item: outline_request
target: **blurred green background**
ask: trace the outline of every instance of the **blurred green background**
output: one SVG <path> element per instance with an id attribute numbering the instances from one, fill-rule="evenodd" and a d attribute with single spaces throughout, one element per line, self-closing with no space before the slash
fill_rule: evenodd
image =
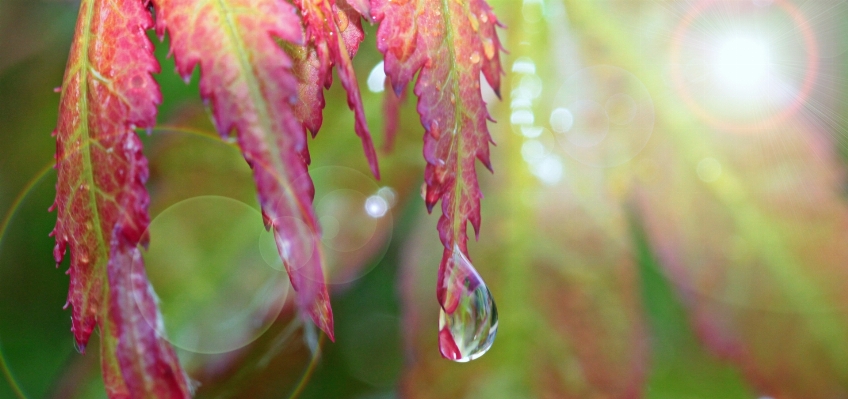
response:
<path id="1" fill-rule="evenodd" d="M 164 96 L 157 129 L 141 135 L 151 167 L 151 248 L 146 257 L 148 273 L 159 297 L 169 336 L 190 376 L 199 383 L 198 398 L 776 398 L 835 399 L 848 397 L 848 207 L 846 200 L 848 0 L 491 0 L 506 29 L 501 31 L 505 74 L 500 102 L 486 86 L 483 94 L 497 123 L 491 125 L 493 174 L 478 168 L 484 195 L 482 232 L 470 249 L 472 260 L 497 300 L 501 327 L 491 352 L 468 364 L 454 364 L 439 357 L 436 341 L 438 307 L 434 289 L 441 248 L 435 228 L 437 215 L 427 215 L 419 191 L 423 180 L 422 135 L 412 98 L 404 104 L 396 148 L 381 154 L 382 181 L 376 182 L 369 174 L 339 85 L 329 91 L 323 131 L 309 144 L 336 322 L 337 343 L 330 343 L 299 321 L 285 295 L 288 284 L 261 224 L 250 173 L 236 147 L 219 139 L 197 94 L 197 72 L 188 86 L 176 74 L 166 46 L 151 34 L 163 72 L 156 76 Z M 54 195 L 53 151 L 59 86 L 73 33 L 78 1 L 1 0 L 0 17 L 0 215 L 5 215 L 0 246 L 0 345 L 6 378 L 0 379 L 0 398 L 105 398 L 94 341 L 84 356 L 73 351 L 69 310 L 62 310 L 67 290 L 66 262 L 57 268 L 52 259 L 54 213 L 47 212 Z M 375 143 L 383 143 L 383 84 L 373 26 L 366 26 L 366 40 L 354 61 Z M 376 197 L 379 211 L 363 206 Z"/>

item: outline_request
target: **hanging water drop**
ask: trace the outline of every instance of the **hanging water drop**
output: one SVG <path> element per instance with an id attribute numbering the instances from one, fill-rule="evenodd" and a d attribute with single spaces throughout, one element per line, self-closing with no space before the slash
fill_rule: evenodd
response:
<path id="1" fill-rule="evenodd" d="M 481 61 L 481 58 L 479 52 L 475 51 L 471 54 L 470 59 L 471 63 L 474 64 L 475 64 Z"/>
<path id="2" fill-rule="evenodd" d="M 438 339 L 440 352 L 444 358 L 458 362 L 466 362 L 479 358 L 489 350 L 494 342 L 498 326 L 498 315 L 494 300 L 487 286 L 468 260 L 455 245 L 452 258 L 446 266 L 447 270 L 439 288 L 444 288 L 444 293 L 440 310 Z"/>

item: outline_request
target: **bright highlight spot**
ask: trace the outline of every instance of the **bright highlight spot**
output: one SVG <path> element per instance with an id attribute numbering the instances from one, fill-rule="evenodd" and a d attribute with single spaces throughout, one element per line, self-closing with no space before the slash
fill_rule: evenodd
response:
<path id="1" fill-rule="evenodd" d="M 368 197 L 365 203 L 365 209 L 369 216 L 375 218 L 379 218 L 383 217 L 386 213 L 389 207 L 387 201 L 382 197 L 378 195 L 373 195 Z"/>
<path id="2" fill-rule="evenodd" d="M 378 93 L 383 92 L 385 87 L 385 83 L 386 75 L 384 69 L 384 62 L 380 61 L 372 70 L 369 75 L 367 80 L 367 84 L 368 88 L 371 92 Z"/>
<path id="3" fill-rule="evenodd" d="M 534 163 L 544 158 L 546 154 L 545 148 L 541 142 L 537 140 L 528 140 L 523 143 L 521 151 L 523 157 L 526 162 L 530 163 Z"/>
<path id="4" fill-rule="evenodd" d="M 572 128 L 574 120 L 573 116 L 570 110 L 566 108 L 559 107 L 553 110 L 550 117 L 550 124 L 553 130 L 558 133 L 563 133 L 567 132 Z"/>
<path id="5" fill-rule="evenodd" d="M 532 126 L 521 126 L 520 128 L 523 136 L 527 137 L 528 138 L 536 138 L 540 136 L 544 130 L 540 127 Z"/>
<path id="6" fill-rule="evenodd" d="M 543 183 L 547 185 L 554 185 L 560 182 L 563 176 L 563 164 L 557 155 L 550 155 L 539 161 L 532 164 L 531 167 L 531 172 Z"/>
<path id="7" fill-rule="evenodd" d="M 718 84 L 727 91 L 741 97 L 749 97 L 753 95 L 763 94 L 767 92 L 769 79 L 772 69 L 770 49 L 764 41 L 754 37 L 732 36 L 725 39 L 718 43 L 714 53 L 713 69 Z"/>
<path id="8" fill-rule="evenodd" d="M 516 110 L 511 113 L 510 120 L 511 124 L 520 125 L 532 125 L 535 119 L 532 111 L 528 110 Z"/>
<path id="9" fill-rule="evenodd" d="M 526 57 L 520 57 L 513 63 L 512 70 L 514 72 L 524 74 L 535 74 L 536 71 L 535 64 L 532 60 Z"/>
<path id="10" fill-rule="evenodd" d="M 513 96 L 510 107 L 513 108 L 530 108 L 532 105 L 532 101 L 528 98 Z"/>
<path id="11" fill-rule="evenodd" d="M 523 91 L 528 96 L 532 99 L 538 98 L 541 93 L 543 88 L 543 84 L 541 80 L 538 75 L 532 74 L 527 74 L 521 78 L 519 85 L 519 89 Z"/>

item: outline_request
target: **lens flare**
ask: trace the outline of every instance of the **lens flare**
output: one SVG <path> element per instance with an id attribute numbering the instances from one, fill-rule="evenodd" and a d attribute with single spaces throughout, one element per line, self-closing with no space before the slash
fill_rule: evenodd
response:
<path id="1" fill-rule="evenodd" d="M 769 82 L 772 71 L 770 50 L 765 41 L 759 38 L 739 35 L 732 35 L 719 41 L 714 51 L 713 73 L 722 90 L 732 96 L 746 98 L 755 98 L 765 93 Z"/>
<path id="2" fill-rule="evenodd" d="M 701 0 L 690 6 L 673 32 L 670 52 L 672 80 L 677 93 L 695 116 L 717 129 L 739 133 L 763 131 L 780 124 L 806 107 L 817 79 L 819 64 L 819 47 L 810 22 L 793 3 L 787 0 L 755 1 Z"/>

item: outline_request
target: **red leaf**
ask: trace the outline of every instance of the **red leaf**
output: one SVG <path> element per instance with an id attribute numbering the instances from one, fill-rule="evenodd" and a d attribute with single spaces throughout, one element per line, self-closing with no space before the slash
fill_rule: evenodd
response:
<path id="1" fill-rule="evenodd" d="M 490 118 L 481 94 L 480 77 L 481 71 L 492 87 L 498 92 L 502 71 L 499 58 L 501 47 L 495 31 L 498 23 L 492 9 L 482 0 L 462 2 L 449 1 L 436 4 L 422 0 L 398 1 L 372 0 L 372 15 L 380 24 L 377 35 L 378 49 L 385 55 L 385 69 L 397 92 L 407 85 L 415 73 L 420 72 L 413 92 L 419 97 L 418 110 L 424 130 L 424 156 L 428 164 L 425 173 L 426 191 L 425 200 L 429 211 L 441 198 L 443 214 L 437 226 L 445 249 L 439 272 L 438 299 L 445 309 L 451 308 L 445 297 L 445 281 L 441 278 L 450 274 L 447 269 L 455 244 L 467 256 L 467 221 L 479 235 L 481 194 L 475 171 L 475 158 L 491 169 L 488 144 L 491 140 L 486 123 Z"/>
<path id="2" fill-rule="evenodd" d="M 371 9 L 370 0 L 349 0 L 348 2 L 352 8 L 367 19 L 371 20 L 371 15 L 370 13 Z"/>
<path id="3" fill-rule="evenodd" d="M 54 257 L 60 263 L 68 246 L 71 252 L 69 304 L 73 306 L 72 326 L 77 346 L 83 352 L 95 324 L 99 325 L 103 334 L 103 358 L 121 358 L 126 361 L 103 370 L 111 397 L 188 397 L 187 381 L 170 347 L 152 328 L 138 329 L 125 321 L 142 319 L 139 310 L 125 299 L 130 291 L 111 276 L 131 273 L 132 263 L 124 254 L 138 252 L 137 245 L 146 243 L 145 231 L 149 222 L 147 210 L 149 198 L 144 186 L 148 175 L 147 162 L 141 151 L 141 144 L 134 131 L 135 127 L 150 128 L 155 124 L 156 108 L 162 99 L 151 74 L 159 70 L 144 30 L 152 27 L 152 18 L 141 1 L 87 0 L 82 2 L 62 89 L 57 130 L 57 192 L 54 208 L 58 211 Z M 162 372 L 147 374 L 139 371 L 134 365 L 140 363 Z M 157 314 L 155 302 L 150 300 L 144 310 L 150 314 Z M 120 338 L 107 332 L 135 329 L 134 334 L 119 334 Z M 150 289 L 145 278 L 135 282 L 140 289 Z M 138 347 L 148 348 L 153 355 L 138 356 Z M 140 259 L 136 267 L 144 274 Z"/>
<path id="4" fill-rule="evenodd" d="M 202 72 L 200 83 L 201 96 L 211 104 L 217 129 L 224 137 L 234 130 L 245 158 L 252 168 L 267 226 L 273 227 L 279 251 L 298 296 L 298 303 L 321 329 L 333 338 L 332 313 L 324 280 L 318 239 L 319 229 L 311 202 L 315 190 L 307 173 L 307 152 L 305 132 L 295 116 L 293 105 L 297 103 L 297 81 L 292 73 L 292 62 L 274 39 L 279 39 L 297 45 L 303 43 L 300 22 L 292 6 L 284 2 L 273 0 L 230 0 L 214 2 L 195 0 L 154 0 L 158 15 L 157 31 L 161 37 L 167 28 L 179 73 L 187 80 L 195 66 L 199 64 Z"/>
<path id="5" fill-rule="evenodd" d="M 298 101 L 294 106 L 294 112 L 305 128 L 315 137 L 320 129 L 323 119 L 323 110 L 325 106 L 325 99 L 323 94 L 324 86 L 320 73 L 320 61 L 316 50 L 312 47 L 288 46 L 287 51 L 294 61 L 292 71 L 298 79 Z"/>
<path id="6" fill-rule="evenodd" d="M 299 62 L 305 65 L 296 67 L 296 71 L 301 78 L 301 85 L 312 86 L 300 89 L 302 94 L 307 94 L 306 100 L 297 109 L 305 125 L 314 135 L 321 126 L 320 112 L 324 105 L 323 92 L 315 85 L 322 84 L 328 89 L 332 82 L 332 66 L 336 66 L 340 80 L 348 95 L 348 105 L 355 115 L 355 132 L 361 138 L 364 150 L 373 174 L 379 179 L 379 171 L 376 153 L 368 128 L 356 77 L 351 61 L 364 37 L 359 13 L 344 0 L 294 0 L 294 4 L 302 11 L 307 41 L 306 55 Z"/>
<path id="7" fill-rule="evenodd" d="M 162 320 L 157 308 L 156 299 L 147 279 L 139 249 L 131 245 L 122 237 L 116 237 L 112 243 L 112 258 L 108 266 L 109 296 L 109 316 L 103 326 L 104 351 L 101 360 L 109 398 L 186 398 L 191 396 L 186 377 L 181 369 L 176 355 L 168 343 L 159 335 L 162 331 Z"/>

